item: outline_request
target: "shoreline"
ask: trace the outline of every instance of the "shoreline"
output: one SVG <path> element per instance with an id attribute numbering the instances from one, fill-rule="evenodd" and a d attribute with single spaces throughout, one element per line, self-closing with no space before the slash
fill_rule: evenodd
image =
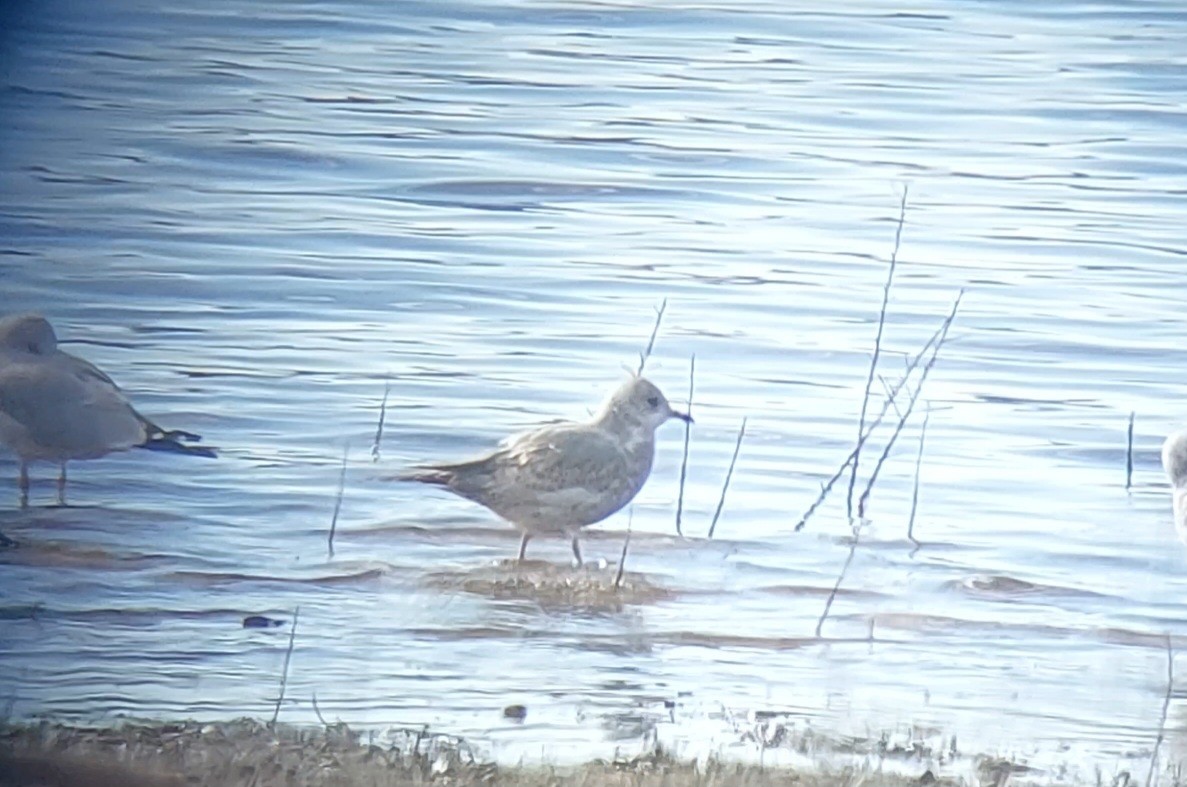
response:
<path id="1" fill-rule="evenodd" d="M 107 725 L 89 725 L 50 720 L 0 724 L 0 785 L 7 787 L 168 787 L 198 784 L 212 787 L 322 785 L 374 786 L 437 783 L 459 787 L 501 785 L 552 787 L 566 782 L 594 787 L 685 785 L 700 787 L 771 787 L 795 784 L 799 787 L 851 787 L 874 784 L 890 787 L 978 784 L 1090 784 L 1090 779 L 1029 768 L 1024 764 L 987 755 L 971 757 L 948 751 L 888 746 L 884 737 L 880 749 L 861 750 L 851 742 L 848 755 L 803 747 L 804 741 L 771 740 L 769 751 L 800 746 L 803 754 L 794 764 L 749 763 L 718 756 L 690 759 L 675 757 L 656 743 L 650 751 L 631 757 L 595 759 L 579 765 L 495 764 L 462 738 L 425 729 L 393 729 L 384 734 L 355 731 L 343 723 L 312 727 L 270 723 L 246 717 L 218 723 L 125 721 Z"/>

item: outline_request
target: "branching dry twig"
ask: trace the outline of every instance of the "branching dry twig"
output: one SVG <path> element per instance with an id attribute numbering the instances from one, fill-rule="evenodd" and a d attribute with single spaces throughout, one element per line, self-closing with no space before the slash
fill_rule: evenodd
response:
<path id="1" fill-rule="evenodd" d="M 373 462 L 378 462 L 380 455 L 380 448 L 385 420 L 386 406 L 390 389 L 390 381 L 385 381 L 385 387 L 378 420 L 376 432 L 371 450 L 371 454 Z"/>
<path id="2" fill-rule="evenodd" d="M 349 449 L 349 444 L 345 444 L 344 449 L 342 463 L 335 505 L 332 517 L 331 527 L 328 536 L 328 546 L 329 554 L 332 558 L 334 554 L 334 548 L 333 543 L 336 530 L 336 526 L 339 516 L 344 493 L 344 488 Z"/>
<path id="3" fill-rule="evenodd" d="M 950 313 L 945 320 L 935 341 L 928 344 L 932 347 L 931 355 L 924 366 L 918 383 L 911 392 L 907 406 L 894 431 L 883 450 L 859 500 L 858 522 L 853 528 L 853 542 L 817 625 L 815 636 L 819 637 L 824 623 L 855 554 L 865 522 L 865 507 L 879 472 L 911 414 L 925 383 L 926 379 L 934 365 L 947 338 L 948 330 L 954 319 L 963 295 L 963 289 L 956 298 Z M 900 382 L 905 385 L 906 377 Z"/>
<path id="4" fill-rule="evenodd" d="M 934 347 L 930 358 L 924 366 L 918 383 L 911 392 L 908 401 L 907 407 L 890 438 L 885 445 L 872 473 L 860 497 L 858 507 L 858 518 L 863 519 L 865 515 L 865 507 L 881 469 L 911 414 L 926 380 L 938 358 L 939 353 L 947 337 L 947 331 L 952 323 L 946 322 L 944 329 Z M 958 296 L 953 313 L 959 305 L 960 297 Z"/>
<path id="5" fill-rule="evenodd" d="M 279 692 L 271 724 L 275 725 L 277 721 L 281 706 L 283 702 L 287 685 L 288 674 L 295 641 L 295 634 L 298 622 L 300 607 L 298 606 L 295 610 L 292 624 L 290 632 L 290 637 L 283 666 Z"/>
<path id="6" fill-rule="evenodd" d="M 1130 491 L 1132 484 L 1133 464 L 1133 448 L 1134 428 L 1136 411 L 1131 411 L 1128 423 L 1127 440 L 1126 471 L 1126 491 Z"/>
<path id="7" fill-rule="evenodd" d="M 894 247 L 889 262 L 887 277 L 884 285 L 873 352 L 865 386 L 859 420 L 858 436 L 859 448 L 852 461 L 847 500 L 848 517 L 852 520 L 853 500 L 860 457 L 860 447 L 865 428 L 871 389 L 881 352 L 881 347 L 889 298 L 901 242 L 901 238 L 905 217 L 905 211 L 908 189 L 904 187 L 900 202 L 900 213 L 895 235 Z"/>
<path id="8" fill-rule="evenodd" d="M 711 539 L 714 534 L 716 525 L 721 514 L 728 489 L 746 430 L 747 420 L 746 416 L 742 420 L 735 447 L 725 478 L 720 498 L 713 517 L 708 533 L 708 538 Z"/>
<path id="9" fill-rule="evenodd" d="M 662 319 L 666 310 L 667 300 L 665 297 L 656 311 L 656 320 L 646 348 L 644 352 L 640 354 L 640 361 L 636 375 L 641 376 L 647 360 L 649 359 L 655 343 Z"/>
<path id="10" fill-rule="evenodd" d="M 913 532 L 918 504 L 921 462 L 924 450 L 924 445 L 930 414 L 930 409 L 925 414 L 920 434 L 919 445 L 915 469 L 912 500 L 909 518 L 907 537 L 917 548 L 921 543 L 915 539 Z"/>
<path id="11" fill-rule="evenodd" d="M 1167 682 L 1157 735 L 1152 753 L 1148 772 L 1145 787 L 1151 787 L 1158 758 L 1160 747 L 1165 735 L 1165 726 L 1168 714 L 1169 706 L 1173 692 L 1174 676 L 1174 653 L 1172 640 L 1169 632 L 1166 636 L 1167 670 Z"/>
<path id="12" fill-rule="evenodd" d="M 797 532 L 803 529 L 808 520 L 823 502 L 831 490 L 843 475 L 874 430 L 882 421 L 892 406 L 893 402 L 916 368 L 936 342 L 940 340 L 941 335 L 946 335 L 948 328 L 954 319 L 963 294 L 961 290 L 949 314 L 925 344 L 909 362 L 903 376 L 894 387 L 878 414 L 868 425 L 867 429 L 854 448 L 831 477 L 821 485 L 821 490 L 817 497 L 801 517 L 794 529 Z"/>
<path id="13" fill-rule="evenodd" d="M 683 451 L 679 481 L 679 488 L 676 517 L 676 531 L 678 536 L 682 536 L 682 520 L 684 491 L 686 482 L 691 423 L 687 421 L 685 423 Z M 688 415 L 691 419 L 694 390 L 695 372 L 695 353 L 690 357 L 690 375 L 687 408 Z"/>

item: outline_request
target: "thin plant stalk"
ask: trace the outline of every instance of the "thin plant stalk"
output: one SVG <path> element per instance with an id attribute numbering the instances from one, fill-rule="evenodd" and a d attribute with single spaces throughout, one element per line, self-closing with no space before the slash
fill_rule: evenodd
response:
<path id="1" fill-rule="evenodd" d="M 615 579 L 614 584 L 615 589 L 620 588 L 624 574 L 625 566 L 625 562 L 631 538 L 633 519 L 633 506 L 628 512 L 628 530 L 625 538 Z"/>
<path id="2" fill-rule="evenodd" d="M 909 362 L 903 376 L 893 388 L 893 395 L 887 398 L 878 414 L 868 425 L 867 429 L 854 448 L 830 478 L 821 485 L 821 491 L 801 517 L 794 528 L 796 532 L 802 530 L 810 518 L 824 501 L 831 490 L 844 474 L 873 432 L 881 423 L 892 406 L 895 398 L 901 389 L 906 384 L 914 370 L 941 336 L 946 336 L 948 328 L 955 318 L 963 293 L 963 289 L 958 295 L 950 312 L 926 343 Z"/>
<path id="3" fill-rule="evenodd" d="M 333 543 L 336 531 L 336 526 L 340 513 L 344 492 L 345 479 L 347 467 L 349 448 L 349 444 L 344 446 L 342 463 L 336 499 L 332 517 L 331 525 L 328 536 L 328 548 L 329 554 L 332 558 L 334 554 L 334 547 Z"/>
<path id="4" fill-rule="evenodd" d="M 1169 632 L 1166 636 L 1166 650 L 1167 660 L 1166 671 L 1167 677 L 1166 688 L 1163 701 L 1157 735 L 1151 756 L 1145 787 L 1151 787 L 1154 780 L 1154 775 L 1161 745 L 1165 736 L 1165 727 L 1173 691 L 1174 677 L 1174 656 L 1173 643 Z"/>
<path id="5" fill-rule="evenodd" d="M 924 450 L 925 437 L 931 411 L 926 411 L 920 433 L 919 446 L 916 460 L 911 507 L 909 517 L 907 538 L 918 547 L 921 543 L 915 539 L 913 531 L 918 506 L 921 462 Z"/>
<path id="6" fill-rule="evenodd" d="M 849 552 L 835 583 L 826 600 L 825 606 L 815 628 L 815 636 L 820 639 L 823 626 L 830 612 L 844 578 L 854 558 L 860 537 L 860 528 L 855 528 L 853 532 L 853 540 Z"/>
<path id="7" fill-rule="evenodd" d="M 1127 439 L 1126 470 L 1126 491 L 1130 490 L 1132 486 L 1132 478 L 1134 465 L 1133 456 L 1134 430 L 1136 411 L 1131 411 L 1128 422 Z"/>
<path id="8" fill-rule="evenodd" d="M 324 727 L 329 728 L 330 726 L 322 714 L 319 707 L 315 691 L 312 694 L 312 704 L 315 714 Z"/>
<path id="9" fill-rule="evenodd" d="M 286 691 L 290 664 L 295 642 L 295 634 L 298 623 L 300 607 L 295 608 L 287 650 L 285 656 L 280 684 L 279 692 L 271 722 L 272 726 L 276 724 Z"/>
<path id="10" fill-rule="evenodd" d="M 647 345 L 644 352 L 640 354 L 639 364 L 636 375 L 641 376 L 647 361 L 651 355 L 664 314 L 666 310 L 667 300 L 665 297 L 656 311 L 656 319 Z"/>
<path id="11" fill-rule="evenodd" d="M 860 497 L 858 507 L 858 518 L 863 519 L 865 515 L 865 510 L 868 500 L 881 469 L 914 409 L 927 378 L 935 364 L 947 336 L 947 328 L 934 347 L 930 358 L 924 366 L 918 383 L 911 392 L 906 409 L 898 422 L 894 431 L 885 445 L 872 473 Z"/>
<path id="12" fill-rule="evenodd" d="M 859 420 L 858 437 L 859 445 L 865 431 L 868 408 L 872 385 L 879 361 L 889 298 L 897 262 L 905 216 L 905 211 L 908 189 L 904 187 L 900 202 L 900 212 L 896 230 L 893 250 L 890 259 L 882 294 L 882 300 L 879 313 L 875 342 L 864 390 Z M 852 520 L 853 501 L 860 459 L 860 448 L 852 461 L 848 490 L 847 503 L 848 516 Z"/>
<path id="13" fill-rule="evenodd" d="M 390 389 L 390 381 L 386 381 L 385 384 L 383 397 L 381 403 L 376 432 L 371 450 L 372 461 L 377 463 L 380 458 L 380 447 L 383 434 L 387 402 Z"/>
<path id="14" fill-rule="evenodd" d="M 853 529 L 853 541 L 848 555 L 826 602 L 825 608 L 818 622 L 816 631 L 818 637 L 841 585 L 854 557 L 865 521 L 865 508 L 874 483 L 894 444 L 911 414 L 930 372 L 937 360 L 939 353 L 947 339 L 948 328 L 957 311 L 963 292 L 958 296 L 948 319 L 946 319 L 939 337 L 933 346 L 932 352 L 921 373 L 919 382 L 911 392 L 907 406 L 894 431 L 883 450 L 859 500 L 858 522 Z"/>
<path id="15" fill-rule="evenodd" d="M 748 417 L 743 417 L 737 438 L 734 451 L 725 478 L 720 498 L 713 517 L 711 523 L 708 533 L 708 538 L 712 539 L 715 529 L 723 508 L 726 496 L 743 439 L 745 434 Z"/>

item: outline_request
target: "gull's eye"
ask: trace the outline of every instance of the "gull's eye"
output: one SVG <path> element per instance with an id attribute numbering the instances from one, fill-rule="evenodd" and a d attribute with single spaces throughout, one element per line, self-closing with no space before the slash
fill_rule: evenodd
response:
<path id="1" fill-rule="evenodd" d="M 647 399 L 647 405 L 653 408 L 657 408 L 659 404 L 659 398 L 656 396 L 652 396 Z"/>

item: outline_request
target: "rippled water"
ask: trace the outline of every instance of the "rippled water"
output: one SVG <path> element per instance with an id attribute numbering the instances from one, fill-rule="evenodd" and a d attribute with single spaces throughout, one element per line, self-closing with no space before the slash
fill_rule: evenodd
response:
<path id="1" fill-rule="evenodd" d="M 243 630 L 244 615 L 300 616 L 282 719 L 313 724 L 316 712 L 360 726 L 422 723 L 471 738 L 499 758 L 576 759 L 639 746 L 654 733 L 684 754 L 754 752 L 742 735 L 769 711 L 800 732 L 957 738 L 962 750 L 1018 756 L 1042 765 L 1136 767 L 1149 756 L 1165 691 L 1164 633 L 1183 637 L 1184 566 L 1156 453 L 1163 434 L 1182 423 L 1183 305 L 1187 19 L 1173 3 L 857 2 L 823 13 L 770 2 L 253 2 L 58 2 L 5 7 L 0 142 L 2 310 L 42 309 L 76 351 L 109 371 L 143 409 L 222 448 L 217 463 L 137 452 L 72 466 L 70 508 L 53 508 L 53 468 L 37 467 L 32 510 L 18 510 L 15 482 L 0 527 L 24 546 L 0 556 L 0 693 L 16 716 L 203 718 L 272 714 L 289 629 Z M 674 400 L 686 396 L 689 355 L 698 366 L 684 541 L 673 536 L 682 429 L 664 428 L 654 476 L 635 503 L 629 567 L 667 589 L 666 598 L 610 610 L 444 589 L 429 574 L 466 575 L 514 554 L 518 536 L 480 508 L 440 493 L 382 480 L 411 461 L 465 456 L 538 419 L 582 416 L 636 363 L 662 298 L 670 301 L 648 369 Z M 869 523 L 819 642 L 812 633 L 850 547 L 842 489 L 797 534 L 792 527 L 852 445 L 903 186 L 910 186 L 882 370 L 892 380 L 965 288 L 963 306 L 923 396 L 931 403 L 913 547 L 906 538 L 920 419 L 914 416 L 874 488 Z M 586 555 L 616 562 L 628 518 L 626 511 L 588 532 Z M 742 416 L 751 420 L 715 539 L 704 539 Z M 1187 749 L 1187 708 L 1177 690 L 1167 722 L 1171 758 Z M 345 444 L 350 456 L 333 558 L 325 547 Z M 1129 411 L 1137 411 L 1135 487 L 1125 491 L 1125 431 Z M 380 462 L 368 456 L 385 384 L 391 383 Z M 568 544 L 541 538 L 532 555 L 563 565 Z M 523 725 L 501 718 L 509 702 L 529 708 Z"/>

